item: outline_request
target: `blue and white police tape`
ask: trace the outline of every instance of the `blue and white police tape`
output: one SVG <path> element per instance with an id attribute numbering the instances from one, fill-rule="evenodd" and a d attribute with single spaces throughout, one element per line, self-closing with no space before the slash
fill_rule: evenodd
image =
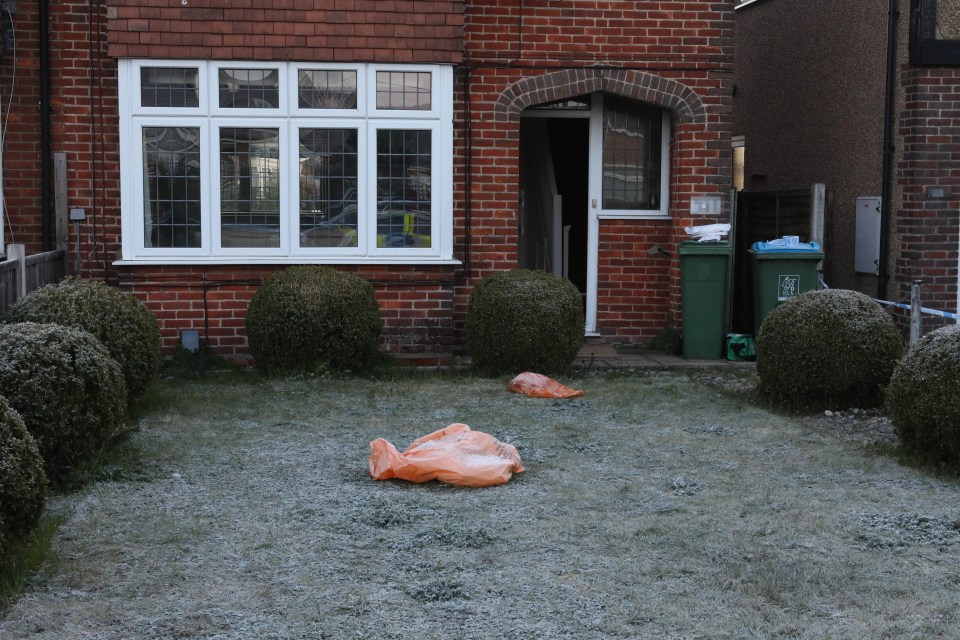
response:
<path id="1" fill-rule="evenodd" d="M 960 319 L 960 315 L 954 313 L 922 307 L 920 307 L 920 311 L 925 314 L 937 316 L 955 320 Z M 891 306 L 907 310 L 911 310 L 911 305 L 907 304 L 881 300 L 874 300 L 883 305 Z"/>

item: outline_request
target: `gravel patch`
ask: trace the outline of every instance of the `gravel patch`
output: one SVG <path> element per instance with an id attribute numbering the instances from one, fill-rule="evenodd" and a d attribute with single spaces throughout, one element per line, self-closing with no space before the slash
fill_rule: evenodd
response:
<path id="1" fill-rule="evenodd" d="M 878 408 L 863 409 L 857 408 L 838 409 L 840 408 L 809 416 L 797 416 L 796 419 L 811 429 L 827 434 L 842 440 L 868 445 L 899 445 L 899 440 L 891 419 Z M 754 372 L 733 374 L 717 371 L 707 371 L 695 375 L 696 379 L 726 392 L 745 398 L 752 398 L 756 393 L 756 376 Z"/>

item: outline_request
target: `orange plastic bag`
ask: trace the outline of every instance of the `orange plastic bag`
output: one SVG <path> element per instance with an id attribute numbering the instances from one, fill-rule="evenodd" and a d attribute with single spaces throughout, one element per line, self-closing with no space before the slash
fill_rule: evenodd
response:
<path id="1" fill-rule="evenodd" d="M 537 373 L 525 372 L 516 376 L 509 384 L 509 389 L 516 393 L 522 393 L 528 396 L 543 398 L 569 398 L 583 396 L 585 391 L 570 388 L 549 377 Z"/>
<path id="2" fill-rule="evenodd" d="M 467 487 L 485 487 L 506 483 L 513 474 L 524 471 L 519 454 L 513 445 L 503 443 L 485 433 L 471 430 L 466 424 L 456 423 L 415 440 L 402 454 L 387 440 L 379 438 L 372 442 L 369 463 L 370 474 L 376 481 L 394 478 L 420 483 L 436 479 L 446 483 Z"/>

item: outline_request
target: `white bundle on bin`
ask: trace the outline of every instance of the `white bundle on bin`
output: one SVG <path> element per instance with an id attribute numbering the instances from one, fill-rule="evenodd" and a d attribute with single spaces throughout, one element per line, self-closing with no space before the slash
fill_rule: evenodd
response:
<path id="1" fill-rule="evenodd" d="M 686 227 L 685 231 L 687 235 L 699 242 L 718 241 L 723 239 L 729 233 L 731 226 L 729 223 L 718 223 L 698 226 Z"/>

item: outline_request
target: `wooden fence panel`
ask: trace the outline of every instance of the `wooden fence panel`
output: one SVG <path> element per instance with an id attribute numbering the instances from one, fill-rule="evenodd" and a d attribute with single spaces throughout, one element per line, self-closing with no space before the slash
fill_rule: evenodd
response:
<path id="1" fill-rule="evenodd" d="M 27 256 L 23 259 L 15 258 L 0 262 L 0 317 L 5 316 L 18 298 L 18 286 L 21 276 L 20 269 L 24 269 L 26 289 L 26 294 L 48 284 L 58 282 L 66 276 L 66 253 L 63 249 Z M 8 251 L 8 256 L 17 255 L 17 251 Z"/>

